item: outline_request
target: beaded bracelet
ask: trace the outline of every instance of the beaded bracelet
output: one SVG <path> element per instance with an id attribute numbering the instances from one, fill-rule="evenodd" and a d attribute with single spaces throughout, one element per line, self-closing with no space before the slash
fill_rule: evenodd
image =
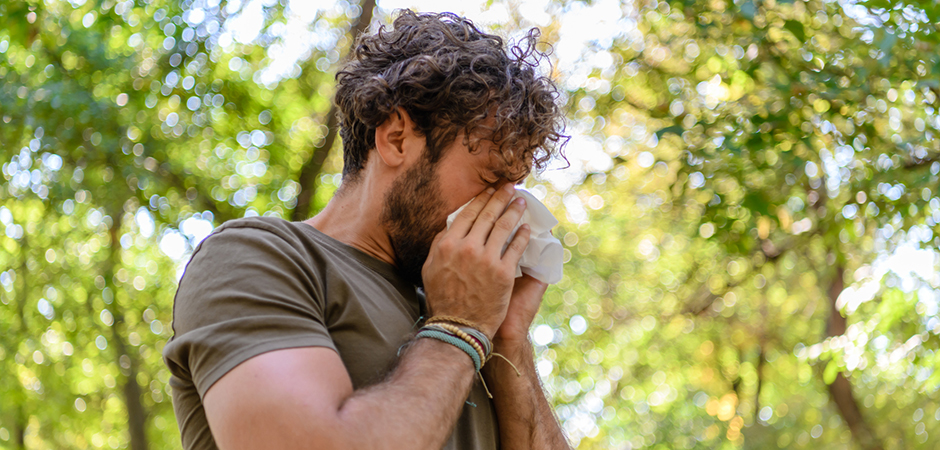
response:
<path id="1" fill-rule="evenodd" d="M 426 320 L 427 325 L 446 323 L 457 325 L 463 325 L 458 327 L 464 332 L 471 336 L 484 348 L 484 352 L 486 356 L 489 356 L 492 351 L 492 343 L 488 337 L 482 332 L 479 330 L 479 326 L 472 322 L 458 317 L 442 315 L 443 316 L 434 316 Z"/>
<path id="2" fill-rule="evenodd" d="M 470 327 L 458 327 L 463 331 L 475 339 L 480 343 L 484 350 L 487 357 L 492 353 L 493 345 L 489 338 L 482 332 L 477 329 Z"/>
<path id="3" fill-rule="evenodd" d="M 476 329 L 481 328 L 473 322 L 456 316 L 441 315 L 439 316 L 434 316 L 426 320 L 426 324 L 431 324 L 439 322 L 448 322 L 469 327 Z"/>
<path id="4" fill-rule="evenodd" d="M 493 352 L 493 345 L 489 338 L 472 322 L 455 316 L 434 316 L 425 321 L 426 325 L 420 329 L 415 338 L 431 338 L 454 345 L 470 356 L 474 363 L 474 367 L 489 398 L 493 398 L 480 371 L 485 363 L 496 355 L 506 361 L 519 377 L 521 373 L 509 359 L 498 353 Z"/>
<path id="5" fill-rule="evenodd" d="M 439 322 L 428 326 L 431 327 L 435 327 L 440 328 L 463 340 L 472 346 L 478 353 L 481 359 L 485 363 L 487 354 L 482 346 L 476 339 L 456 326 L 445 322 Z"/>

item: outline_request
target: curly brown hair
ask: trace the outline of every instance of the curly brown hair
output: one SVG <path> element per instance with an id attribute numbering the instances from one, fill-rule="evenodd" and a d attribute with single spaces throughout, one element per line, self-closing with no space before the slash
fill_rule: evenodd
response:
<path id="1" fill-rule="evenodd" d="M 418 132 L 426 138 L 428 152 L 426 156 L 433 164 L 439 161 L 445 147 L 451 144 L 462 131 L 469 149 L 475 152 L 480 141 L 493 141 L 491 150 L 500 162 L 497 175 L 508 180 L 520 181 L 534 168 L 540 171 L 570 138 L 563 134 L 564 116 L 558 103 L 559 93 L 554 81 L 539 72 L 539 66 L 547 57 L 547 53 L 537 50 L 540 34 L 534 27 L 518 42 L 505 47 L 503 38 L 480 31 L 471 21 L 451 13 L 417 14 L 410 10 L 402 10 L 389 29 L 383 26 L 374 34 L 361 36 L 357 41 L 350 60 L 337 75 L 336 103 L 338 107 L 344 154 L 344 181 L 354 181 L 366 163 L 370 150 L 375 147 L 375 131 L 399 106 L 409 114 Z"/>

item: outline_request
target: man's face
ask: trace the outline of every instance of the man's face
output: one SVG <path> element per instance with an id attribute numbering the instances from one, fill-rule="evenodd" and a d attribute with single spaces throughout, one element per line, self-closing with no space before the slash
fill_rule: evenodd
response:
<path id="1" fill-rule="evenodd" d="M 464 143 L 462 137 L 458 136 L 454 143 L 446 148 L 442 157 L 435 165 L 423 157 L 394 181 L 385 198 L 381 219 L 388 233 L 395 255 L 397 268 L 404 278 L 418 286 L 424 286 L 421 277 L 422 268 L 429 254 L 431 244 L 436 234 L 445 228 L 447 216 L 487 188 L 500 182 L 491 169 L 493 162 L 488 147 L 472 154 Z"/>
<path id="2" fill-rule="evenodd" d="M 396 265 L 404 278 L 418 286 L 423 286 L 421 275 L 422 268 L 429 254 L 431 243 L 438 232 L 445 227 L 447 213 L 441 195 L 436 167 L 423 156 L 420 161 L 397 178 L 387 193 L 382 213 L 382 221 L 387 229 L 396 259 Z"/>

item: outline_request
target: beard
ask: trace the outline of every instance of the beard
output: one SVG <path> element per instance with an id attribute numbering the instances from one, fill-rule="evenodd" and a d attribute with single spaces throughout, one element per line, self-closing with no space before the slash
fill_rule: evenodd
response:
<path id="1" fill-rule="evenodd" d="M 381 219 L 388 233 L 395 257 L 396 266 L 401 276 L 418 287 L 423 287 L 422 270 L 430 251 L 431 244 L 436 234 L 446 227 L 446 215 L 441 215 L 445 207 L 438 188 L 438 179 L 434 164 L 423 156 L 420 161 L 394 181 L 385 198 Z"/>

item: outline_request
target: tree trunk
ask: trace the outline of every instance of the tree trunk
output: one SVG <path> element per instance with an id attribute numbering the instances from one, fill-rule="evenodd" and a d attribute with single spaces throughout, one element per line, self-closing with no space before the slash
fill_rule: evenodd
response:
<path id="1" fill-rule="evenodd" d="M 883 446 L 863 417 L 862 413 L 852 391 L 852 384 L 840 371 L 831 385 L 827 385 L 830 399 L 836 406 L 841 416 L 848 426 L 856 442 L 863 448 L 867 450 L 882 450 Z M 837 298 L 844 289 L 843 278 L 843 268 L 840 264 L 835 267 L 835 274 L 828 291 L 828 295 L 830 302 L 830 314 L 826 329 L 828 337 L 838 336 L 845 333 L 847 326 L 847 319 L 843 317 L 836 305 Z"/>
<path id="2" fill-rule="evenodd" d="M 337 109 L 334 103 L 332 104 L 328 113 L 328 118 L 327 122 L 328 132 L 320 147 L 315 147 L 312 156 L 302 168 L 298 178 L 300 186 L 300 193 L 298 194 L 296 206 L 292 214 L 292 221 L 302 221 L 307 219 L 310 214 L 310 204 L 317 190 L 316 180 L 317 176 L 321 173 L 323 165 L 335 141 L 338 127 Z"/>
<path id="3" fill-rule="evenodd" d="M 121 356 L 127 356 L 130 360 L 123 386 L 123 391 L 127 407 L 128 417 L 128 425 L 132 450 L 147 450 L 148 445 L 146 430 L 147 413 L 141 401 L 142 391 L 137 381 L 138 367 L 136 359 L 126 350 L 126 346 L 117 329 L 119 324 L 123 325 L 123 315 L 119 322 L 115 314 L 115 322 L 112 329 L 119 365 Z"/>
<path id="4" fill-rule="evenodd" d="M 756 369 L 757 380 L 756 391 L 754 395 L 754 424 L 758 423 L 760 418 L 759 415 L 761 407 L 760 396 L 764 381 L 764 373 L 766 361 L 765 349 L 768 344 L 768 334 L 766 327 L 769 322 L 768 315 L 768 302 L 766 299 L 760 303 L 760 309 L 761 323 L 758 340 L 758 359 Z M 780 256 L 783 252 L 781 251 L 775 258 Z"/>
<path id="5" fill-rule="evenodd" d="M 758 423 L 759 419 L 759 412 L 761 407 L 760 402 L 760 397 L 763 381 L 763 372 L 765 363 L 764 346 L 763 342 L 760 342 L 758 350 L 758 359 L 756 369 L 757 381 L 756 390 L 754 396 L 754 423 Z"/>
<path id="6" fill-rule="evenodd" d="M 327 133 L 321 145 L 315 147 L 312 155 L 302 168 L 298 176 L 298 181 L 300 185 L 300 191 L 297 197 L 297 203 L 292 213 L 292 221 L 298 221 L 306 220 L 310 214 L 310 204 L 315 195 L 317 187 L 316 180 L 322 171 L 323 165 L 329 153 L 335 142 L 338 129 L 337 106 L 332 102 L 327 117 Z M 376 5 L 376 0 L 362 0 L 361 5 L 361 14 L 351 28 L 352 46 L 370 24 L 373 16 L 373 11 Z"/>
<path id="7" fill-rule="evenodd" d="M 112 219 L 112 225 L 110 229 L 110 254 L 103 275 L 107 284 L 114 294 L 111 309 L 114 320 L 111 326 L 112 340 L 114 344 L 116 360 L 125 375 L 122 388 L 127 409 L 131 450 L 148 450 L 148 444 L 146 430 L 147 413 L 141 401 L 141 395 L 142 391 L 137 381 L 138 365 L 135 357 L 128 352 L 126 343 L 119 329 L 125 324 L 123 311 L 121 307 L 117 289 L 114 283 L 115 269 L 120 259 L 120 234 L 124 212 L 122 207 L 114 207 L 108 212 Z M 129 367 L 125 369 L 121 364 L 121 357 L 127 357 L 130 362 Z"/>
<path id="8" fill-rule="evenodd" d="M 19 322 L 19 335 L 22 339 L 31 334 L 26 319 L 25 308 L 29 295 L 29 276 L 27 249 L 29 249 L 28 242 L 28 236 L 24 236 L 21 241 L 22 259 L 19 269 L 17 278 L 21 280 L 21 289 L 18 290 L 18 298 L 16 302 L 17 308 L 17 314 Z M 18 398 L 13 400 L 15 405 L 13 430 L 15 449 L 20 450 L 25 450 L 25 436 L 28 423 L 28 414 L 25 408 L 25 404 L 28 398 L 25 388 L 18 382 L 19 387 Z"/>
<path id="9" fill-rule="evenodd" d="M 15 445 L 16 445 L 15 449 L 20 450 L 26 450 L 25 442 L 26 420 L 22 405 L 17 405 L 15 414 L 16 414 L 14 421 L 13 429 Z"/>

